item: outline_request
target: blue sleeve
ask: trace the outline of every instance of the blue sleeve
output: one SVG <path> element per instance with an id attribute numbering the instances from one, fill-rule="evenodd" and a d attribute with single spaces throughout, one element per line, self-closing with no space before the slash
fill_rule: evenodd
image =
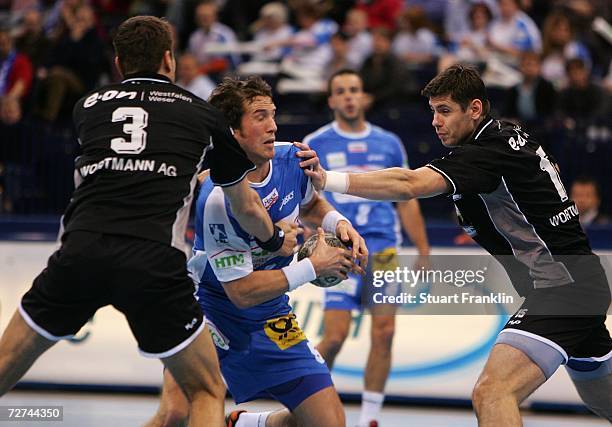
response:
<path id="1" fill-rule="evenodd" d="M 390 166 L 397 167 L 408 168 L 409 166 L 406 151 L 404 146 L 401 140 L 395 135 L 393 135 L 393 164 Z"/>

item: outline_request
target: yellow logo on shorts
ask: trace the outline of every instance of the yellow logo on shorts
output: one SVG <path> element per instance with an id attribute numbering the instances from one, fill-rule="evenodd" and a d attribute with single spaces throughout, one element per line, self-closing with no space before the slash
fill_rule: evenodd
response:
<path id="1" fill-rule="evenodd" d="M 397 257 L 397 252 L 396 248 L 391 247 L 383 250 L 384 251 L 377 252 L 372 255 L 372 271 L 394 271 L 399 265 Z"/>
<path id="2" fill-rule="evenodd" d="M 284 350 L 298 344 L 302 341 L 306 340 L 306 336 L 297 323 L 295 314 L 292 313 L 287 315 L 272 319 L 266 321 L 264 328 L 266 335 L 282 350 Z"/>

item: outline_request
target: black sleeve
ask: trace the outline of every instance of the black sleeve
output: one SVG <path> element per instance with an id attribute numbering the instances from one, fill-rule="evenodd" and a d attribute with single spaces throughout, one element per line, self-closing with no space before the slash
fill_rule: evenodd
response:
<path id="1" fill-rule="evenodd" d="M 207 154 L 207 162 L 210 168 L 210 175 L 212 182 L 216 185 L 224 187 L 233 185 L 241 181 L 249 171 L 256 169 L 254 165 L 248 158 L 246 154 L 234 137 L 231 129 L 224 119 L 220 112 L 211 108 L 211 113 L 214 117 L 214 123 L 211 127 L 211 132 L 213 147 Z"/>
<path id="2" fill-rule="evenodd" d="M 497 164 L 497 155 L 495 151 L 481 146 L 476 146 L 468 145 L 455 148 L 450 154 L 440 159 L 436 159 L 426 166 L 443 175 L 450 184 L 452 188 L 452 194 L 472 194 L 489 193 L 495 190 L 499 185 L 501 181 L 501 169 L 499 164 Z"/>

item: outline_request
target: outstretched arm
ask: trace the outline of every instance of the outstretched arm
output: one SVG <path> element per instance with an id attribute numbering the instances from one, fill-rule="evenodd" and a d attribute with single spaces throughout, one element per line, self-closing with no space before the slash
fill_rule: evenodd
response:
<path id="1" fill-rule="evenodd" d="M 430 197 L 448 192 L 450 187 L 442 175 L 427 167 L 423 167 L 415 170 L 400 168 L 392 168 L 363 173 L 351 173 L 344 176 L 338 176 L 338 184 L 343 178 L 346 182 L 347 188 L 344 193 L 375 200 L 408 200 L 421 197 Z M 342 188 L 334 188 L 331 181 L 324 184 L 324 191 L 334 191 Z"/>
<path id="2" fill-rule="evenodd" d="M 427 167 L 422 167 L 415 170 L 396 167 L 361 173 L 351 173 L 329 172 L 321 167 L 316 152 L 304 144 L 295 142 L 295 145 L 302 150 L 296 155 L 304 160 L 300 164 L 305 174 L 311 178 L 313 184 L 317 190 L 321 190 L 348 194 L 374 200 L 409 200 L 415 198 L 430 197 L 448 192 L 452 189 L 450 185 L 441 174 Z"/>

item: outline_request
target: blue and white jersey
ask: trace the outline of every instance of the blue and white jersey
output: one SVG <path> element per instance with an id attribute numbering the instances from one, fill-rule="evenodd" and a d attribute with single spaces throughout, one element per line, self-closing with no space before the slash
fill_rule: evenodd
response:
<path id="1" fill-rule="evenodd" d="M 406 152 L 401 141 L 396 135 L 370 123 L 366 123 L 366 130 L 359 133 L 351 133 L 340 130 L 338 123 L 334 121 L 304 138 L 304 142 L 317 152 L 322 166 L 327 170 L 346 172 L 364 172 L 393 167 L 408 167 Z M 326 198 L 336 209 L 348 218 L 359 233 L 365 238 L 369 245 L 368 239 L 381 239 L 392 242 L 392 246 L 399 244 L 399 223 L 395 209 L 392 202 L 374 201 L 350 195 L 325 192 Z"/>
<path id="2" fill-rule="evenodd" d="M 491 25 L 489 33 L 492 42 L 503 47 L 513 48 L 522 52 L 531 51 L 540 52 L 542 49 L 542 44 L 540 32 L 537 26 L 533 21 L 526 13 L 519 10 L 511 20 L 505 21 L 500 18 L 494 21 Z"/>
<path id="3" fill-rule="evenodd" d="M 193 280 L 198 286 L 197 296 L 207 318 L 222 331 L 232 347 L 239 350 L 248 346 L 249 333 L 262 328 L 262 324 L 265 320 L 289 313 L 288 295 L 283 295 L 251 308 L 239 309 L 230 301 L 221 284 L 242 278 L 257 270 L 279 269 L 288 265 L 294 257 L 274 256 L 257 245 L 253 237 L 242 229 L 233 215 L 221 188 L 214 186 L 208 179 L 201 188 L 196 204 L 196 233 L 194 245 L 194 255 L 188 263 L 188 269 Z M 300 206 L 306 204 L 312 199 L 314 192 L 312 185 L 299 166 L 299 160 L 295 155 L 298 150 L 289 143 L 275 143 L 275 156 L 270 162 L 270 171 L 263 182 L 249 184 L 259 195 L 273 222 L 281 221 L 297 222 Z"/>

